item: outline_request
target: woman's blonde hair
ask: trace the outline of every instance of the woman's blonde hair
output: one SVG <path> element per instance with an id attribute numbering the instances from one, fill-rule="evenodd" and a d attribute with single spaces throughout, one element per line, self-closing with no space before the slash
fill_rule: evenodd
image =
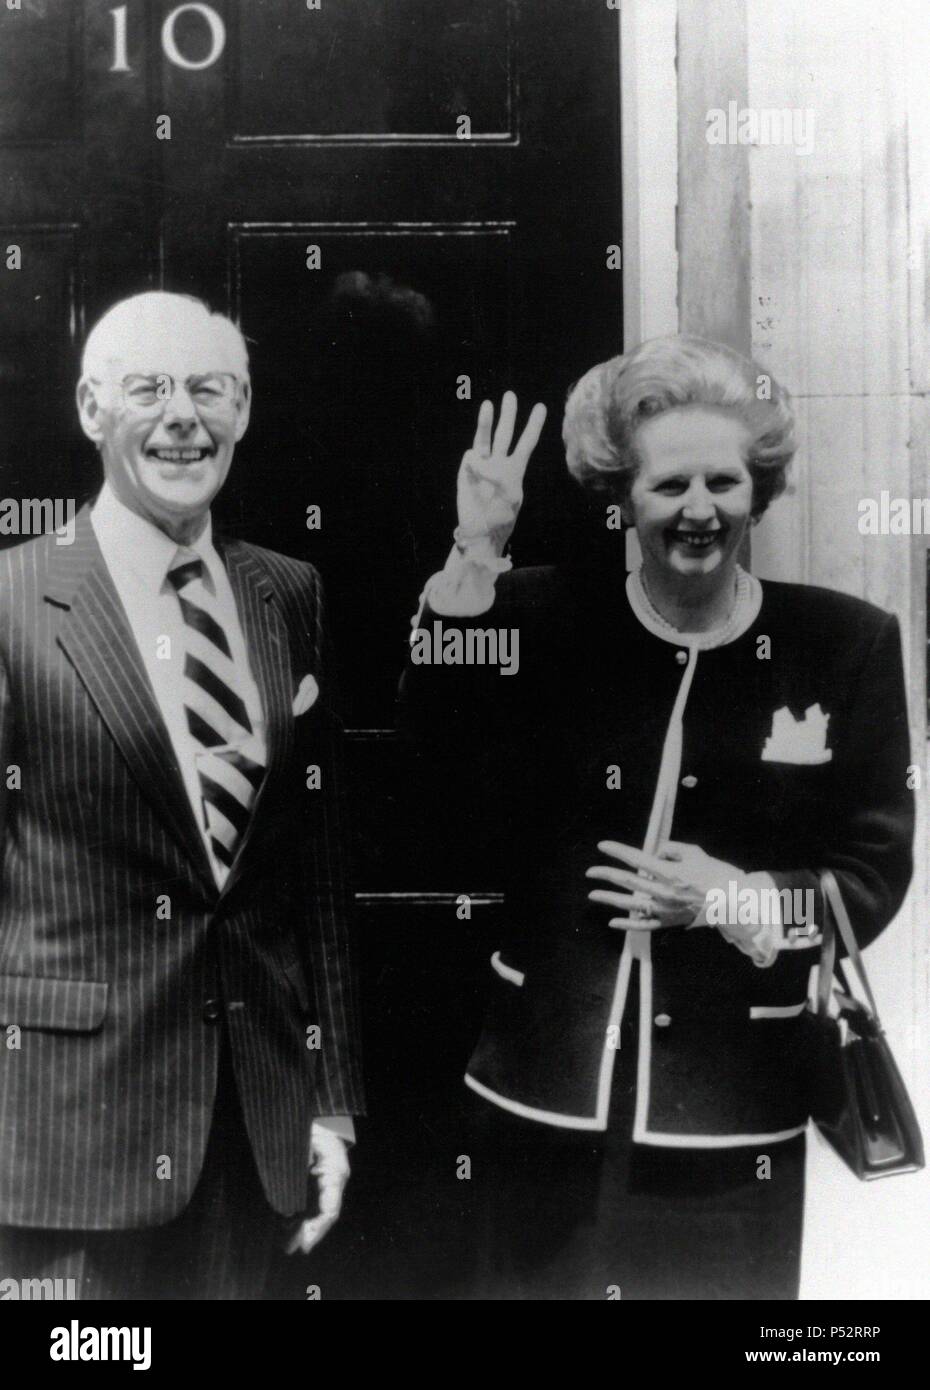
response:
<path id="1" fill-rule="evenodd" d="M 795 452 L 794 417 L 787 391 L 754 361 L 723 345 L 694 336 L 672 335 L 648 340 L 630 352 L 594 366 L 574 384 L 567 397 L 562 431 L 569 471 L 583 487 L 610 494 L 625 502 L 640 464 L 635 447 L 636 430 L 648 418 L 679 407 L 697 405 L 731 411 L 751 432 L 745 461 L 753 481 L 753 518 L 757 520 L 786 486 L 786 470 Z"/>

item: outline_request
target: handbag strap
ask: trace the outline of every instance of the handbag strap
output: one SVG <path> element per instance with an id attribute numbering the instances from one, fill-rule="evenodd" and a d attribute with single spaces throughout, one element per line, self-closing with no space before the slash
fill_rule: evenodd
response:
<path id="1" fill-rule="evenodd" d="M 829 869 L 822 871 L 820 878 L 826 908 L 823 932 L 823 943 L 818 982 L 818 1014 L 826 1015 L 834 971 L 836 967 L 836 935 L 834 923 L 860 981 L 875 1020 L 879 1021 L 878 1011 L 848 913 L 833 871 Z"/>

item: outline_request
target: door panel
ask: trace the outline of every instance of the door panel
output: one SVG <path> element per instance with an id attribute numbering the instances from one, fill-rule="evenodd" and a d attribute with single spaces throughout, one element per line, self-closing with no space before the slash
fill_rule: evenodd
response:
<path id="1" fill-rule="evenodd" d="M 76 369 L 75 341 L 80 312 L 78 289 L 81 280 L 79 226 L 61 224 L 44 227 L 25 224 L 0 227 L 0 244 L 5 259 L 8 246 L 18 246 L 22 256 L 22 269 L 4 273 L 2 303 L 2 346 L 0 350 L 0 418 L 3 422 L 5 466 L 1 472 L 4 497 L 73 497 L 75 492 L 74 461 L 78 441 L 77 420 L 69 421 L 69 447 L 62 448 L 60 416 L 49 408 L 50 401 L 58 404 L 73 392 Z M 16 544 L 22 537 L 0 535 L 0 544 Z M 37 480 L 41 480 L 42 490 L 37 492 Z"/>
<path id="2" fill-rule="evenodd" d="M 232 14 L 234 63 L 229 68 L 229 130 L 233 140 L 320 140 L 451 141 L 457 116 L 468 112 L 475 140 L 512 140 L 511 8 L 500 0 L 447 0 L 443 5 L 424 5 L 421 0 L 341 0 L 340 5 L 297 13 L 289 0 L 271 0 L 267 3 L 236 9 Z M 254 54 L 261 54 L 261 66 L 254 65 Z"/>
<path id="3" fill-rule="evenodd" d="M 28 7 L 18 13 L 5 6 L 0 13 L 0 43 L 4 57 L 0 70 L 0 139 L 3 143 L 18 142 L 30 145 L 71 142 L 79 117 L 80 91 L 83 76 L 80 49 L 81 9 L 66 0 L 48 0 L 40 7 Z"/>

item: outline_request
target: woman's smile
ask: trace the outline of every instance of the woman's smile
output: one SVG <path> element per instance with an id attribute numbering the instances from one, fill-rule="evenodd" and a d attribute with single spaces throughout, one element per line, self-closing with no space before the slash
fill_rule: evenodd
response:
<path id="1" fill-rule="evenodd" d="M 681 545 L 687 550 L 698 552 L 705 552 L 724 540 L 727 528 L 720 526 L 706 531 L 701 531 L 678 528 L 668 528 L 666 532 L 668 546 Z"/>

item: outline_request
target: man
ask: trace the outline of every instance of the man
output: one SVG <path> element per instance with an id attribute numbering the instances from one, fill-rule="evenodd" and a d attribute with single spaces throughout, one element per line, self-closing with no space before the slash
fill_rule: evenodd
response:
<path id="1" fill-rule="evenodd" d="M 5 554 L 0 579 L 0 1025 L 0 1273 L 9 1278 L 73 1277 L 78 1297 L 252 1298 L 261 1296 L 276 1249 L 309 1250 L 336 1219 L 348 1171 L 346 1141 L 362 1104 L 342 853 L 337 719 L 332 709 L 319 578 L 312 566 L 257 547 L 214 537 L 209 514 L 249 420 L 250 386 L 246 345 L 235 325 L 187 296 L 146 292 L 111 308 L 88 337 L 77 395 L 82 428 L 100 451 L 106 481 L 93 506 L 78 513 L 73 547 L 46 536 Z"/>

